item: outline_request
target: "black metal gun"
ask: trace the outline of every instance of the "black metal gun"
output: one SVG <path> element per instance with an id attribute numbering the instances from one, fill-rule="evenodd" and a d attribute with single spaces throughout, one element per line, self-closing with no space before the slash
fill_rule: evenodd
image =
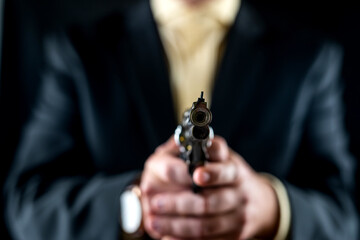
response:
<path id="1" fill-rule="evenodd" d="M 213 140 L 214 134 L 213 129 L 209 125 L 212 120 L 212 115 L 211 111 L 207 108 L 207 103 L 203 97 L 203 92 L 201 92 L 200 98 L 198 98 L 197 102 L 194 102 L 191 108 L 184 112 L 182 121 L 175 131 L 175 140 L 180 149 L 180 157 L 185 160 L 188 165 L 189 169 L 189 174 L 192 176 L 196 168 L 205 164 L 209 157 L 208 155 L 207 148 L 211 146 L 212 138 Z M 200 192 L 200 187 L 194 184 L 193 185 L 193 192 Z"/>

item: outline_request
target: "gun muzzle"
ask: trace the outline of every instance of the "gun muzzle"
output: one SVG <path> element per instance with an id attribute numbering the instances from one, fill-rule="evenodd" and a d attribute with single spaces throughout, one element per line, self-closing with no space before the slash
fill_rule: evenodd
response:
<path id="1" fill-rule="evenodd" d="M 209 111 L 207 107 L 204 103 L 200 103 L 199 106 L 197 106 L 191 111 L 190 116 L 190 120 L 194 126 L 201 127 L 207 126 L 211 123 L 212 119 L 212 115 L 210 111 Z"/>

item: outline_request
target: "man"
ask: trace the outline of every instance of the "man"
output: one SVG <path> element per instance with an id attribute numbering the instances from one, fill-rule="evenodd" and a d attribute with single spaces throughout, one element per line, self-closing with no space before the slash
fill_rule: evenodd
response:
<path id="1" fill-rule="evenodd" d="M 341 50 L 333 43 L 299 30 L 287 31 L 265 20 L 260 13 L 245 1 L 218 0 L 206 1 L 142 1 L 125 13 L 117 14 L 89 27 L 78 27 L 50 38 L 45 46 L 49 59 L 40 96 L 32 118 L 26 128 L 6 190 L 8 223 L 15 239 L 115 239 L 119 233 L 119 194 L 136 179 L 142 169 L 140 184 L 145 228 L 151 237 L 169 239 L 246 239 L 250 238 L 333 239 L 356 239 L 356 216 L 350 194 L 353 178 L 352 160 L 347 151 L 346 140 L 342 125 L 341 108 L 337 79 L 341 66 Z M 217 135 L 209 151 L 210 163 L 194 172 L 192 180 L 187 172 L 187 166 L 178 157 L 178 150 L 171 137 L 182 111 L 194 101 L 201 90 L 205 91 L 205 97 L 210 99 L 214 119 L 212 125 Z M 205 188 L 198 194 L 191 193 L 191 181 Z"/>

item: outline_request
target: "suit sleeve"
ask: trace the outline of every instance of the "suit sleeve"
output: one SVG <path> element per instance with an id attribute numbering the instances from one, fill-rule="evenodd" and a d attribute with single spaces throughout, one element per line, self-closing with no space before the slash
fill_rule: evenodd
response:
<path id="1" fill-rule="evenodd" d="M 6 221 L 15 239 L 118 239 L 119 213 L 119 198 L 121 191 L 140 173 L 136 172 L 127 172 L 116 175 L 110 175 L 97 171 L 94 166 L 89 152 L 86 148 L 86 141 L 81 129 L 81 120 L 77 103 L 76 88 L 74 78 L 82 74 L 80 62 L 66 37 L 55 38 L 47 41 L 48 66 L 45 72 L 39 98 L 30 120 L 24 129 L 22 138 L 13 167 L 6 185 L 5 195 L 6 199 Z"/>
<path id="2" fill-rule="evenodd" d="M 338 80 L 341 70 L 341 61 L 342 57 L 341 50 L 335 45 L 329 44 L 323 46 L 307 75 L 307 86 L 305 90 L 311 93 L 310 109 L 304 127 L 305 131 L 298 155 L 289 178 L 285 183 L 288 192 L 292 214 L 290 239 L 357 239 L 356 234 L 357 222 L 353 200 L 351 196 L 354 178 L 354 161 L 349 154 L 346 135 L 344 131 L 341 95 L 341 87 Z"/>

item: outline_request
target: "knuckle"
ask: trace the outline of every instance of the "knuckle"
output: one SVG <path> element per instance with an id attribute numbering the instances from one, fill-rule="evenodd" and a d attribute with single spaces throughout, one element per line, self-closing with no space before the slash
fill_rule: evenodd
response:
<path id="1" fill-rule="evenodd" d="M 175 195 L 169 194 L 168 196 L 167 194 L 161 203 L 159 207 L 163 213 L 167 213 L 172 214 L 176 213 L 177 209 L 176 197 L 173 196 Z"/>
<path id="2" fill-rule="evenodd" d="M 198 196 L 192 194 L 194 193 L 190 193 L 193 195 L 188 195 L 182 202 L 180 198 L 177 200 L 179 204 L 178 205 L 179 212 L 180 214 L 191 215 L 200 216 L 206 214 L 205 210 L 205 206 L 204 197 L 200 195 Z"/>
<path id="3" fill-rule="evenodd" d="M 152 156 L 151 154 L 145 162 L 144 166 L 144 170 L 148 169 L 151 161 L 152 161 Z"/>
<path id="4" fill-rule="evenodd" d="M 144 167 L 144 169 L 150 169 L 157 157 L 157 155 L 153 153 L 154 154 L 151 154 L 145 162 Z"/>
<path id="5" fill-rule="evenodd" d="M 222 147 L 227 146 L 227 141 L 225 140 L 226 139 L 220 136 L 218 136 L 215 138 L 219 145 L 220 146 Z"/>
<path id="6" fill-rule="evenodd" d="M 199 206 L 198 205 L 198 201 L 195 201 L 197 200 L 192 198 L 187 194 L 182 194 L 175 198 L 175 200 L 176 204 L 175 204 L 174 208 L 177 214 L 184 215 L 192 214 L 196 214 L 198 210 Z"/>
<path id="7" fill-rule="evenodd" d="M 221 224 L 222 224 L 219 218 L 215 218 L 204 221 L 203 226 L 203 235 L 206 236 L 207 236 L 219 233 L 219 229 L 221 229 Z"/>
<path id="8" fill-rule="evenodd" d="M 222 173 L 221 174 L 221 178 L 222 178 L 224 182 L 230 183 L 234 181 L 236 181 L 238 173 L 238 169 L 236 165 L 231 163 L 232 164 L 227 164 L 223 169 Z"/>
<path id="9" fill-rule="evenodd" d="M 153 230 L 151 228 L 151 224 L 150 220 L 146 219 L 148 220 L 144 221 L 145 222 L 144 227 L 147 233 L 149 233 Z"/>
<path id="10" fill-rule="evenodd" d="M 208 196 L 207 195 L 206 202 L 206 209 L 207 213 L 215 213 L 219 212 L 219 202 L 218 195 L 212 194 Z"/>
<path id="11" fill-rule="evenodd" d="M 175 172 L 173 168 L 171 168 L 173 167 L 169 165 L 165 165 L 164 168 L 163 172 L 164 171 L 165 180 L 170 181 L 174 181 L 175 179 Z"/>
<path id="12" fill-rule="evenodd" d="M 183 204 L 182 201 L 184 200 L 180 197 L 177 198 L 174 198 L 174 200 L 172 206 L 173 212 L 178 214 L 182 214 L 184 213 L 183 206 L 182 208 Z"/>
<path id="13" fill-rule="evenodd" d="M 140 185 L 141 194 L 148 195 L 154 191 L 155 187 L 153 185 L 152 176 L 147 172 L 145 171 L 142 173 Z"/>
<path id="14" fill-rule="evenodd" d="M 223 191 L 220 199 L 218 199 L 219 203 L 220 201 L 222 205 L 222 210 L 225 212 L 229 211 L 236 208 L 236 207 L 240 202 L 237 197 L 236 192 L 235 190 L 229 189 L 230 190 L 225 190 Z"/>
<path id="15" fill-rule="evenodd" d="M 154 187 L 148 182 L 143 182 L 145 183 L 141 183 L 140 187 L 141 191 L 141 193 L 147 195 L 151 194 L 154 190 Z"/>
<path id="16" fill-rule="evenodd" d="M 155 153 L 159 153 L 165 150 L 165 148 L 164 144 L 163 144 L 159 146 L 155 149 Z"/>
<path id="17" fill-rule="evenodd" d="M 200 219 L 192 218 L 182 218 L 174 221 L 170 222 L 171 230 L 169 233 L 181 238 L 187 238 L 185 239 L 192 238 L 201 238 L 203 235 L 204 222 Z"/>
<path id="18" fill-rule="evenodd" d="M 204 228 L 204 221 L 203 221 L 200 219 L 192 219 L 192 220 L 184 222 L 183 227 L 183 231 L 184 229 L 187 233 L 188 231 L 187 237 L 200 238 L 203 236 Z"/>
<path id="19" fill-rule="evenodd" d="M 198 206 L 195 206 L 195 212 L 196 210 L 198 214 L 208 214 L 208 203 L 207 203 L 208 201 L 207 196 L 202 196 L 204 197 L 200 197 L 198 201 Z"/>

